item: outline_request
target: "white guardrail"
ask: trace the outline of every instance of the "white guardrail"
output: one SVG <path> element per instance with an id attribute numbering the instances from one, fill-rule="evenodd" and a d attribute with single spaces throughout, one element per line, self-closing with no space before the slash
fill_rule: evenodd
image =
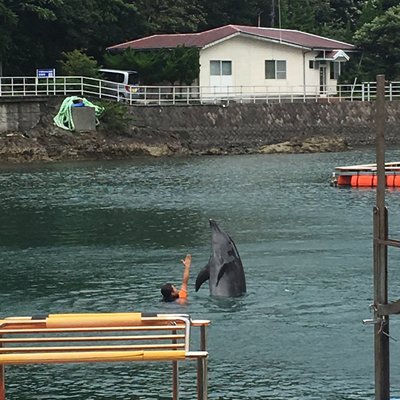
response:
<path id="1" fill-rule="evenodd" d="M 373 101 L 376 96 L 376 82 L 366 82 L 358 84 L 344 84 L 332 86 L 309 85 L 305 86 L 171 86 L 128 86 L 108 81 L 92 78 L 73 76 L 62 76 L 54 78 L 19 77 L 0 77 L 0 98 L 11 97 L 54 96 L 69 96 L 76 95 L 84 97 L 93 97 L 123 101 L 133 105 L 157 105 L 228 104 L 229 102 L 246 103 L 293 102 L 320 101 L 332 102 L 345 101 Z M 388 82 L 386 86 L 386 99 L 391 100 L 400 99 L 400 82 Z"/>

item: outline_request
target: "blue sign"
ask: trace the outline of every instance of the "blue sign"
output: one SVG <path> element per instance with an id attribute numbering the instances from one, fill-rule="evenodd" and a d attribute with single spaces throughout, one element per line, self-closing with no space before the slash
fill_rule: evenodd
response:
<path id="1" fill-rule="evenodd" d="M 37 78 L 55 78 L 55 69 L 38 69 L 36 70 L 37 74 Z"/>

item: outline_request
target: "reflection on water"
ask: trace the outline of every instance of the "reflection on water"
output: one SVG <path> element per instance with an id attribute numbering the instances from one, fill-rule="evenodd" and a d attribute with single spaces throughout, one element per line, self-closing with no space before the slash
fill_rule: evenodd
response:
<path id="1" fill-rule="evenodd" d="M 375 161 L 372 149 L 346 153 L 291 155 L 263 155 L 169 159 L 138 159 L 130 161 L 2 167 L 0 171 L 0 216 L 1 276 L 0 307 L 2 316 L 66 312 L 134 311 L 187 312 L 196 318 L 208 318 L 213 321 L 209 331 L 209 398 L 221 400 L 307 399 L 362 400 L 373 397 L 373 327 L 361 325 L 361 319 L 372 317 L 368 308 L 372 297 L 372 210 L 376 193 L 372 190 L 331 188 L 328 181 L 335 166 Z M 170 399 L 170 365 L 133 363 L 129 364 L 98 365 L 24 366 L 7 368 L 7 392 L 12 400 L 49 399 Z M 233 238 L 238 248 L 245 268 L 248 293 L 239 299 L 210 298 L 207 284 L 194 293 L 194 283 L 197 273 L 207 264 L 212 246 L 208 218 L 214 218 Z M 181 259 L 188 251 L 193 255 L 190 300 L 186 308 L 160 302 L 159 286 L 168 281 L 179 282 L 182 275 Z M 195 368 L 192 362 L 181 366 L 181 399 L 193 399 L 195 395 Z M 400 238 L 399 191 L 387 191 L 391 235 Z M 397 299 L 400 276 L 398 250 L 389 249 L 390 298 Z M 392 341 L 392 394 L 400 396 L 399 346 Z M 391 318 L 391 336 L 400 340 L 399 321 Z M 387 161 L 399 160 L 399 150 L 389 150 Z"/>

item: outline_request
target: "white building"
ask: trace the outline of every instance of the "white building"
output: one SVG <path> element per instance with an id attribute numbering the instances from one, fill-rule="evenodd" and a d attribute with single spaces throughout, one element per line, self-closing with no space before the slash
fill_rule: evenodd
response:
<path id="1" fill-rule="evenodd" d="M 355 51 L 355 45 L 295 30 L 233 25 L 229 25 L 199 33 L 154 35 L 109 47 L 108 51 L 122 51 L 129 48 L 139 50 L 174 48 L 178 46 L 198 47 L 200 56 L 200 71 L 198 82 L 204 96 L 210 93 L 225 95 L 229 93 L 247 92 L 252 93 L 277 93 L 318 94 L 323 95 L 336 93 L 337 80 L 341 70 L 341 64 L 349 60 L 348 52 Z"/>

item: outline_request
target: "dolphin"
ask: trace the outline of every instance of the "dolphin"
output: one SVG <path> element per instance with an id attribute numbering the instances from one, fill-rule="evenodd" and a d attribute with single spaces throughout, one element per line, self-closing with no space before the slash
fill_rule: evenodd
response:
<path id="1" fill-rule="evenodd" d="M 196 293 L 205 281 L 209 280 L 209 288 L 211 296 L 224 297 L 237 297 L 246 293 L 246 282 L 242 262 L 235 244 L 229 235 L 219 228 L 218 224 L 210 218 L 209 222 L 212 234 L 212 251 L 208 263 L 199 273 L 196 280 L 195 288 Z"/>

